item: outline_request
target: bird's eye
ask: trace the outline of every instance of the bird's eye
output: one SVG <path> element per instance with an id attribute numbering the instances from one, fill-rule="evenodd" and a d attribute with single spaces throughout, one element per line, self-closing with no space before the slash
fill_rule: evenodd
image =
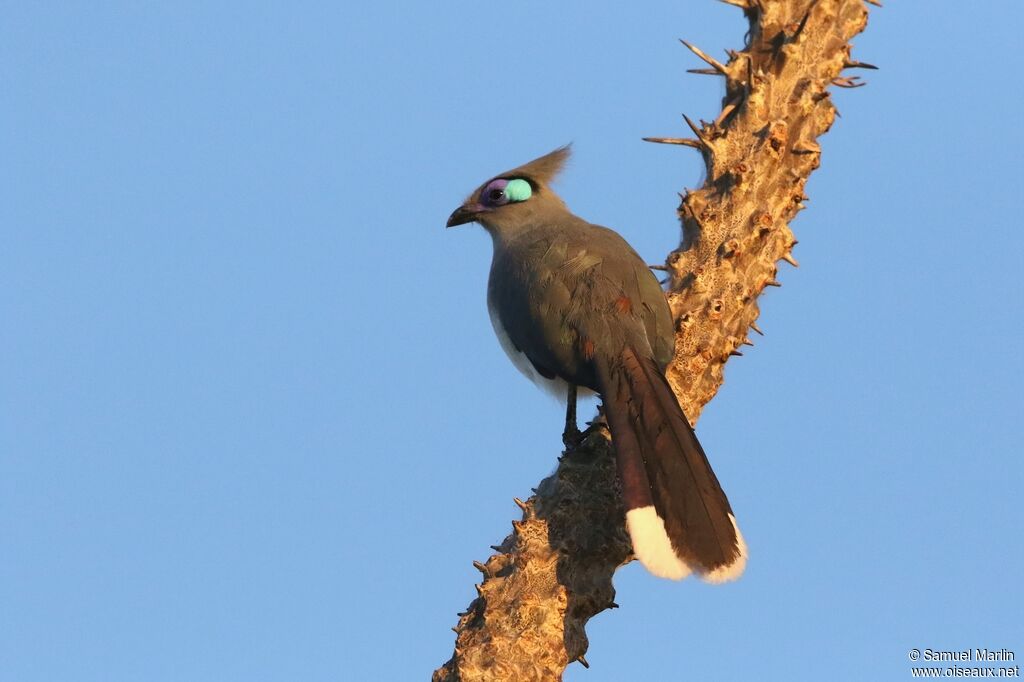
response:
<path id="1" fill-rule="evenodd" d="M 507 188 L 511 181 L 504 178 L 498 178 L 488 182 L 480 191 L 479 200 L 481 204 L 492 209 L 502 207 L 514 199 Z"/>

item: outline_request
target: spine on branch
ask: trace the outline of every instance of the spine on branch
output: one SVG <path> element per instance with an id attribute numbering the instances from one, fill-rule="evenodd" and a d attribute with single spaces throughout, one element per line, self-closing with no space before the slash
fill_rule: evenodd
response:
<path id="1" fill-rule="evenodd" d="M 683 43 L 707 66 L 694 71 L 724 78 L 725 93 L 720 114 L 709 124 L 684 117 L 693 137 L 658 137 L 645 140 L 700 149 L 707 168 L 707 180 L 699 190 L 683 193 L 678 212 L 682 227 L 682 244 L 666 257 L 669 302 L 677 322 L 677 353 L 667 375 L 686 413 L 693 421 L 722 384 L 724 364 L 750 342 L 750 329 L 759 334 L 757 297 L 769 286 L 778 286 L 778 261 L 798 265 L 791 251 L 797 242 L 788 224 L 805 205 L 805 182 L 821 162 L 817 138 L 830 128 L 836 113 L 829 96 L 828 86 L 855 87 L 864 83 L 842 75 L 845 68 L 875 68 L 850 58 L 850 40 L 867 26 L 866 0 L 721 0 L 742 9 L 750 24 L 747 46 L 722 63 L 688 42 Z M 515 500 L 523 515 L 486 563 L 473 562 L 484 577 L 469 608 L 459 615 L 454 655 L 432 675 L 435 681 L 560 680 L 565 667 L 576 660 L 587 667 L 585 622 L 602 610 L 614 607 L 613 572 L 632 559 L 619 493 L 613 454 L 606 430 L 594 431 L 579 449 L 562 455 L 556 472 L 542 481 L 528 501 Z"/>

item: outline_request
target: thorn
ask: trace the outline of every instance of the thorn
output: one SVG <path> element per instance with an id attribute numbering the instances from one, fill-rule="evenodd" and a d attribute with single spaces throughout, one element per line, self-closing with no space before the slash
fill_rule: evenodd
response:
<path id="1" fill-rule="evenodd" d="M 792 148 L 792 152 L 795 154 L 812 154 L 816 153 L 820 154 L 821 149 L 818 143 L 811 141 L 798 141 Z"/>
<path id="2" fill-rule="evenodd" d="M 855 82 L 861 79 L 856 76 L 852 77 L 837 77 L 832 80 L 832 84 L 844 88 L 854 88 L 861 87 L 867 84 L 866 82 Z"/>
<path id="3" fill-rule="evenodd" d="M 760 329 L 756 323 L 757 322 L 751 322 L 749 326 L 752 329 L 758 334 L 762 336 L 764 336 L 764 332 Z"/>
<path id="4" fill-rule="evenodd" d="M 473 561 L 473 566 L 484 575 L 487 575 L 488 572 L 485 565 L 478 561 Z"/>
<path id="5" fill-rule="evenodd" d="M 652 137 L 643 137 L 643 141 L 655 143 L 688 146 L 698 149 L 702 149 L 705 145 L 699 140 L 687 138 L 674 138 Z"/>
<path id="6" fill-rule="evenodd" d="M 457 617 L 461 618 L 469 614 L 471 612 L 469 611 L 464 611 L 456 613 Z"/>
<path id="7" fill-rule="evenodd" d="M 459 647 L 455 647 L 454 650 L 454 657 L 459 658 L 457 657 L 461 657 L 462 651 Z"/>
<path id="8" fill-rule="evenodd" d="M 519 533 L 525 524 L 524 522 L 518 521 L 513 520 L 512 523 L 513 528 L 516 533 Z"/>
<path id="9" fill-rule="evenodd" d="M 878 70 L 879 67 L 869 63 L 853 60 L 849 60 L 844 63 L 844 68 L 861 68 L 865 69 Z"/>
<path id="10" fill-rule="evenodd" d="M 451 627 L 451 629 L 454 633 L 458 634 L 459 633 L 459 629 L 455 626 Z"/>
<path id="11" fill-rule="evenodd" d="M 683 113 L 683 118 L 691 129 L 701 142 L 707 145 L 707 141 L 705 136 L 702 130 L 696 126 L 696 124 L 687 116 Z"/>
<path id="12" fill-rule="evenodd" d="M 662 271 L 668 271 L 668 267 L 664 265 L 654 264 L 650 264 L 652 265 L 648 265 L 648 268 L 653 270 Z"/>
<path id="13" fill-rule="evenodd" d="M 481 584 L 475 584 L 474 586 L 478 595 L 478 597 L 482 596 L 483 592 Z"/>
<path id="14" fill-rule="evenodd" d="M 742 9 L 749 9 L 749 5 L 743 0 L 718 0 L 722 3 L 738 7 Z"/>
<path id="15" fill-rule="evenodd" d="M 614 602 L 610 602 L 607 608 L 612 609 L 619 608 L 619 606 L 616 602 L 612 601 Z"/>
<path id="16" fill-rule="evenodd" d="M 768 286 L 781 287 L 781 283 L 774 279 L 766 281 L 765 286 Z"/>
<path id="17" fill-rule="evenodd" d="M 715 69 L 705 68 L 699 68 L 697 69 L 687 69 L 687 73 L 702 75 L 720 76 L 724 75 Z"/>
<path id="18" fill-rule="evenodd" d="M 799 262 L 788 253 L 786 253 L 781 258 L 794 267 L 799 267 Z"/>
<path id="19" fill-rule="evenodd" d="M 584 656 L 582 654 L 578 656 L 577 661 L 579 661 L 584 667 L 585 668 L 589 669 L 590 665 Z"/>
<path id="20" fill-rule="evenodd" d="M 725 66 L 700 49 L 685 40 L 680 39 L 680 42 L 710 66 L 724 75 L 729 74 Z"/>
<path id="21" fill-rule="evenodd" d="M 737 107 L 741 98 L 737 96 L 737 98 L 725 105 L 713 124 L 714 128 L 721 125 L 727 117 L 729 117 Z"/>
<path id="22" fill-rule="evenodd" d="M 866 2 L 878 7 L 883 7 L 882 3 L 878 0 L 866 0 Z M 723 2 L 727 0 L 722 0 Z"/>
<path id="23" fill-rule="evenodd" d="M 732 356 L 743 356 L 743 353 L 734 349 L 735 350 L 730 351 L 729 355 Z"/>
<path id="24" fill-rule="evenodd" d="M 753 347 L 754 345 L 753 343 L 749 338 L 748 336 L 741 341 L 741 345 L 745 345 Z"/>
<path id="25" fill-rule="evenodd" d="M 528 511 L 529 508 L 527 504 L 518 497 L 514 497 L 513 500 L 516 505 L 524 512 Z"/>

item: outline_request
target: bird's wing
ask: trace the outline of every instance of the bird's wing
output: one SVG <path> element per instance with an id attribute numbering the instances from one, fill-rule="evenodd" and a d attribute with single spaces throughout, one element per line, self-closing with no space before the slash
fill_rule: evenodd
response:
<path id="1" fill-rule="evenodd" d="M 555 375 L 573 383 L 594 388 L 596 380 L 591 362 L 597 354 L 617 355 L 628 343 L 663 364 L 669 360 L 674 339 L 665 298 L 656 279 L 633 249 L 616 232 L 584 223 L 536 231 L 514 243 L 493 262 L 488 301 L 514 347 L 526 355 L 543 376 Z"/>

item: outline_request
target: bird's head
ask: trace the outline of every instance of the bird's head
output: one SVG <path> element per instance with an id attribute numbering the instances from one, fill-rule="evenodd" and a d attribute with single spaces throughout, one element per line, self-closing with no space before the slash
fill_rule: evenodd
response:
<path id="1" fill-rule="evenodd" d="M 532 218 L 548 210 L 566 210 L 564 203 L 550 188 L 549 184 L 561 170 L 570 154 L 570 147 L 566 145 L 519 167 L 496 176 L 481 185 L 451 215 L 447 222 L 447 228 L 471 222 L 478 222 L 490 230 L 501 230 L 529 224 Z"/>

